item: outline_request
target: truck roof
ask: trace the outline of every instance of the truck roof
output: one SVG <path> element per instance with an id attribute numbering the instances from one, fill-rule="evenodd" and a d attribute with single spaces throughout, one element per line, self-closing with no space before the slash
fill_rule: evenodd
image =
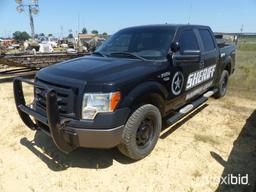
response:
<path id="1" fill-rule="evenodd" d="M 199 25 L 183 24 L 150 24 L 152 25 L 147 25 L 135 26 L 129 27 L 125 29 L 130 29 L 145 28 L 157 28 L 168 29 L 173 28 L 171 29 L 176 28 L 174 29 L 186 27 L 197 28 L 209 28 L 209 26 Z"/>

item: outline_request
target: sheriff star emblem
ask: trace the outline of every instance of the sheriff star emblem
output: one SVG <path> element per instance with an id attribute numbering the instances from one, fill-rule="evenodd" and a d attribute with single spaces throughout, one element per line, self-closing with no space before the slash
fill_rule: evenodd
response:
<path id="1" fill-rule="evenodd" d="M 178 71 L 178 72 L 175 73 L 173 77 L 171 88 L 172 89 L 172 93 L 175 95 L 179 95 L 181 92 L 183 87 L 184 81 L 184 77 L 182 73 Z"/>

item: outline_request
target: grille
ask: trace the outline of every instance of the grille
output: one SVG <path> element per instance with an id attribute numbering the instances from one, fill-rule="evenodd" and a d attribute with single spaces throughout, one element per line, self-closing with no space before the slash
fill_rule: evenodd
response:
<path id="1" fill-rule="evenodd" d="M 36 82 L 43 87 L 46 87 L 54 90 L 57 94 L 57 101 L 58 107 L 60 114 L 65 115 L 73 115 L 74 113 L 74 100 L 75 102 L 74 95 L 74 89 L 73 89 L 70 87 L 62 86 L 54 84 L 44 81 L 37 79 Z M 36 106 L 37 110 L 39 108 L 43 109 L 43 112 L 46 113 L 46 100 L 45 93 L 46 95 L 46 90 L 42 88 L 36 87 L 35 90 L 35 96 Z"/>

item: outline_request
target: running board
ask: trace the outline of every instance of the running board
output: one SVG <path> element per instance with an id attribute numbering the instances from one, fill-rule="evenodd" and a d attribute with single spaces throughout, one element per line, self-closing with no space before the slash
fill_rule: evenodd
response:
<path id="1" fill-rule="evenodd" d="M 170 118 L 166 120 L 166 122 L 168 125 L 172 125 L 188 114 L 188 113 L 197 108 L 207 101 L 209 97 L 211 97 L 215 92 L 216 94 L 217 89 L 213 90 L 207 92 L 202 96 L 196 100 L 180 109 L 178 113 L 174 115 Z"/>

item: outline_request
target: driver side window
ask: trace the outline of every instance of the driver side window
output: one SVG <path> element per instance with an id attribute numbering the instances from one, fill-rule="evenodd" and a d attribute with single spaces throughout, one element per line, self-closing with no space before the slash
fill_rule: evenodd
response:
<path id="1" fill-rule="evenodd" d="M 186 31 L 182 31 L 180 36 L 179 41 L 180 50 L 181 54 L 185 51 L 188 50 L 199 50 L 199 46 L 195 35 L 193 31 L 191 30 L 184 30 Z"/>

